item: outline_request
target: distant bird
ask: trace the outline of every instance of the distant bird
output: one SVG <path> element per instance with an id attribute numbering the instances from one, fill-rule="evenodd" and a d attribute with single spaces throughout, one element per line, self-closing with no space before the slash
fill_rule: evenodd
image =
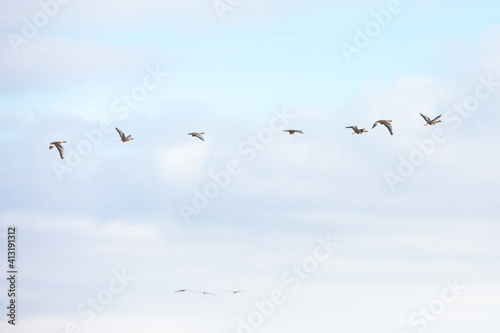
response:
<path id="1" fill-rule="evenodd" d="M 204 141 L 204 139 L 202 135 L 202 134 L 206 134 L 203 132 L 192 132 L 187 134 L 192 137 L 196 137 L 203 141 Z"/>
<path id="2" fill-rule="evenodd" d="M 226 291 L 226 292 L 234 294 L 237 294 L 242 292 L 244 292 L 239 290 L 236 290 L 232 291 Z"/>
<path id="3" fill-rule="evenodd" d="M 283 130 L 283 132 L 285 132 L 291 135 L 296 134 L 294 133 L 299 133 L 303 134 L 303 131 L 301 130 L 289 129 L 287 130 Z"/>
<path id="4" fill-rule="evenodd" d="M 215 297 L 215 294 L 210 292 L 202 291 L 198 291 L 201 293 L 205 295 L 214 295 Z"/>
<path id="5" fill-rule="evenodd" d="M 175 293 L 179 293 L 179 292 L 183 293 L 187 292 L 191 292 L 191 290 L 184 289 L 180 289 L 174 292 Z"/>
<path id="6" fill-rule="evenodd" d="M 115 128 L 119 134 L 120 138 L 122 139 L 117 142 L 121 142 L 124 143 L 135 139 L 131 137 L 131 135 L 126 136 L 122 131 L 115 127 Z"/>
<path id="7" fill-rule="evenodd" d="M 437 120 L 442 116 L 440 115 L 431 120 L 429 117 L 424 115 L 425 114 L 420 113 L 420 114 L 424 119 L 426 122 L 427 123 L 423 126 L 432 126 L 440 122 L 441 122 L 441 120 Z"/>
<path id="8" fill-rule="evenodd" d="M 64 149 L 62 145 L 62 143 L 68 143 L 65 141 L 54 141 L 49 144 L 49 149 L 53 149 L 51 148 L 56 147 L 58 149 L 61 159 L 64 159 Z"/>
<path id="9" fill-rule="evenodd" d="M 380 124 L 384 125 L 389 131 L 391 135 L 393 135 L 392 126 L 390 123 L 393 121 L 391 120 L 378 120 L 373 124 L 372 129 L 376 126 Z"/>
<path id="10" fill-rule="evenodd" d="M 369 132 L 364 129 L 365 128 L 360 129 L 356 126 L 349 126 L 345 128 L 349 128 L 353 129 L 354 133 L 352 133 L 353 135 L 356 134 L 362 134 L 366 132 Z"/>

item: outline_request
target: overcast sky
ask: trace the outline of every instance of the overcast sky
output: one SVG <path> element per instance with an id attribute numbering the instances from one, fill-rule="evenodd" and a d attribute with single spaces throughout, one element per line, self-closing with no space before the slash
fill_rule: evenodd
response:
<path id="1" fill-rule="evenodd" d="M 352 333 L 491 332 L 500 327 L 500 225 L 500 152 L 498 148 L 500 119 L 500 5 L 491 1 L 203 0 L 91 1 L 22 0 L 0 6 L 0 269 L 7 275 L 7 226 L 17 227 L 17 259 L 16 332 L 123 332 Z M 7 279 L 0 280 L 1 332 L 14 330 L 7 322 Z M 65 160 L 48 143 L 65 139 Z M 383 126 L 371 127 L 379 119 L 392 120 L 394 136 Z M 441 114 L 442 123 L 427 127 L 421 113 L 433 118 Z M 136 138 L 121 144 L 115 127 Z M 205 132 L 205 142 L 185 135 L 192 132 Z M 369 131 L 361 135 L 352 135 L 352 124 Z M 282 129 L 303 129 L 304 134 L 287 135 Z M 180 288 L 194 292 L 173 293 Z"/>

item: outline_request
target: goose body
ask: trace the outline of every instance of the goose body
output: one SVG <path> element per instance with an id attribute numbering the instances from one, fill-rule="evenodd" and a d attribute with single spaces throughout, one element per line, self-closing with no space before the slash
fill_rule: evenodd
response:
<path id="1" fill-rule="evenodd" d="M 64 159 L 64 149 L 62 145 L 64 143 L 68 143 L 65 141 L 54 141 L 49 144 L 49 149 L 51 149 L 55 147 L 58 149 L 61 159 Z"/>
<path id="2" fill-rule="evenodd" d="M 303 134 L 303 131 L 302 130 L 288 129 L 289 130 L 284 130 L 282 131 L 291 135 L 296 134 L 294 133 L 299 133 Z"/>
<path id="3" fill-rule="evenodd" d="M 236 290 L 230 290 L 226 291 L 226 292 L 234 294 L 237 294 L 242 292 L 244 291 Z"/>
<path id="4" fill-rule="evenodd" d="M 378 120 L 373 124 L 372 129 L 378 125 L 380 124 L 385 126 L 387 128 L 391 135 L 393 135 L 392 126 L 391 124 L 392 120 Z"/>
<path id="5" fill-rule="evenodd" d="M 131 135 L 126 136 L 122 131 L 115 127 L 115 128 L 119 134 L 121 140 L 117 141 L 120 142 L 124 143 L 135 139 L 131 137 Z"/>
<path id="6" fill-rule="evenodd" d="M 349 128 L 353 129 L 354 133 L 351 133 L 354 135 L 355 134 L 357 135 L 362 134 L 366 132 L 369 132 L 364 129 L 365 128 L 360 129 L 356 126 L 349 126 L 345 128 Z"/>
<path id="7" fill-rule="evenodd" d="M 185 289 L 180 289 L 174 292 L 175 293 L 179 293 L 179 292 L 183 293 L 187 292 L 191 292 L 191 290 Z"/>
<path id="8" fill-rule="evenodd" d="M 204 141 L 204 139 L 202 135 L 206 133 L 203 132 L 192 132 L 187 134 L 192 137 L 196 137 L 203 141 Z"/>
<path id="9" fill-rule="evenodd" d="M 423 115 L 425 114 L 420 113 L 420 114 L 424 119 L 426 122 L 427 123 L 423 125 L 426 126 L 431 126 L 435 125 L 440 122 L 442 121 L 438 119 L 442 116 L 440 115 L 439 115 L 433 119 L 429 118 L 430 117 Z"/>

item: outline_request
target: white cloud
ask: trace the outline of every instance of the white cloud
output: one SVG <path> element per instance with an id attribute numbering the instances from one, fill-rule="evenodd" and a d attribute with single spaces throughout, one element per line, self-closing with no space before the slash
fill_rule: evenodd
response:
<path id="1" fill-rule="evenodd" d="M 193 142 L 178 145 L 171 147 L 163 147 L 157 149 L 156 157 L 158 170 L 164 182 L 180 187 L 192 185 L 202 177 L 208 175 L 204 171 L 206 166 L 205 162 L 211 150 L 210 148 L 211 144 L 207 142 L 202 142 L 195 138 L 191 138 Z"/>
<path id="2" fill-rule="evenodd" d="M 75 78 L 86 79 L 108 76 L 112 74 L 119 76 L 124 69 L 131 68 L 145 68 L 145 64 L 141 62 L 140 57 L 136 52 L 124 47 L 101 42 L 90 39 L 76 39 L 48 37 L 41 34 L 20 48 L 25 48 L 17 54 L 13 52 L 10 45 L 3 44 L 2 53 L 6 56 L 0 65 L 0 72 L 5 77 L 9 77 L 8 84 L 17 88 L 21 85 L 27 87 L 55 82 L 74 82 Z"/>
<path id="3" fill-rule="evenodd" d="M 371 82 L 342 107 L 332 111 L 304 108 L 290 126 L 305 130 L 305 135 L 276 133 L 274 140 L 237 177 L 191 225 L 180 225 L 175 204 L 184 188 L 187 193 L 209 178 L 210 166 L 220 167 L 237 155 L 238 140 L 252 125 L 235 112 L 223 119 L 217 116 L 217 103 L 226 100 L 225 94 L 206 94 L 214 105 L 209 114 L 202 102 L 193 110 L 176 109 L 178 116 L 171 117 L 160 102 L 154 111 L 146 108 L 132 115 L 126 125 L 138 139 L 131 145 L 116 146 L 116 133 L 110 134 L 108 159 L 92 154 L 91 170 L 60 185 L 49 181 L 40 164 L 36 139 L 53 134 L 56 127 L 81 135 L 82 117 L 57 118 L 64 111 L 53 111 L 50 117 L 29 113 L 3 122 L 24 148 L 19 156 L 14 145 L 8 145 L 1 169 L 8 187 L 3 193 L 2 233 L 7 224 L 19 224 L 23 282 L 20 302 L 24 307 L 21 331 L 53 332 L 62 330 L 78 304 L 94 294 L 108 281 L 111 269 L 124 266 L 137 276 L 129 291 L 84 331 L 95 332 L 145 330 L 189 332 L 234 330 L 237 316 L 244 316 L 254 309 L 252 303 L 277 285 L 286 288 L 280 279 L 284 271 L 310 254 L 316 237 L 330 233 L 342 243 L 340 249 L 261 330 L 324 331 L 361 328 L 387 332 L 403 321 L 439 289 L 442 277 L 467 279 L 471 296 L 438 324 L 459 318 L 463 324 L 492 323 L 496 304 L 487 297 L 498 293 L 498 270 L 493 262 L 499 253 L 498 238 L 498 157 L 491 152 L 498 137 L 496 129 L 498 98 L 491 99 L 453 132 L 446 123 L 438 124 L 451 136 L 392 194 L 383 179 L 384 172 L 398 169 L 398 155 L 408 156 L 415 148 L 415 140 L 425 140 L 433 129 L 424 127 L 419 111 L 431 116 L 442 112 L 474 91 L 478 74 L 498 72 L 498 26 L 491 26 L 484 34 L 478 58 L 466 71 L 457 66 L 453 69 L 468 79 L 464 83 L 451 76 L 401 74 L 388 85 Z M 143 68 L 141 55 L 124 46 L 89 39 L 72 41 L 46 34 L 32 41 L 27 52 L 0 64 L 1 71 L 19 82 L 56 79 L 63 83 L 68 75 L 92 81 L 108 70 L 118 77 L 121 67 Z M 120 28 L 149 18 L 215 16 L 210 2 L 190 1 L 105 2 L 92 2 L 70 4 L 57 20 L 97 20 Z M 289 9 L 285 2 L 244 1 L 234 14 L 235 18 L 273 12 L 284 16 Z M 186 137 L 178 144 L 180 129 L 163 129 L 188 119 L 213 129 L 208 142 Z M 183 288 L 223 290 L 233 288 L 249 290 L 242 298 L 198 298 L 199 294 L 173 295 L 173 290 Z M 390 136 L 384 127 L 370 128 L 380 117 L 393 119 L 395 136 Z M 350 135 L 349 125 L 363 126 L 370 131 L 362 136 Z M 22 210 L 5 211 L 22 203 Z M 297 0 L 291 6 L 312 4 Z M 47 316 L 29 316 L 46 310 Z"/>

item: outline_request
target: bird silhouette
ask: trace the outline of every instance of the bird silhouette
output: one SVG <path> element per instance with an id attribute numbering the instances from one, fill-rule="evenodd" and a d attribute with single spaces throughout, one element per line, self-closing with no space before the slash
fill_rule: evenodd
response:
<path id="1" fill-rule="evenodd" d="M 365 128 L 360 129 L 356 126 L 349 126 L 345 128 L 349 128 L 353 129 L 354 133 L 352 133 L 353 135 L 356 134 L 358 135 L 367 132 L 369 132 L 364 129 Z"/>
<path id="2" fill-rule="evenodd" d="M 381 124 L 385 126 L 389 131 L 391 135 L 393 135 L 392 126 L 391 124 L 392 120 L 378 120 L 373 124 L 372 129 L 378 125 Z"/>
<path id="3" fill-rule="evenodd" d="M 440 122 L 441 122 L 441 120 L 437 120 L 442 116 L 440 115 L 431 120 L 429 117 L 424 115 L 425 114 L 420 113 L 420 114 L 424 119 L 426 122 L 427 123 L 423 125 L 426 126 L 431 126 L 435 125 Z"/>
<path id="4" fill-rule="evenodd" d="M 202 134 L 206 134 L 203 132 L 192 132 L 187 134 L 192 137 L 196 137 L 203 141 L 205 141 L 202 135 Z"/>
<path id="5" fill-rule="evenodd" d="M 117 142 L 121 142 L 124 143 L 135 139 L 131 137 L 131 135 L 126 136 L 122 131 L 115 127 L 115 128 L 119 134 L 120 138 L 122 139 Z"/>
<path id="6" fill-rule="evenodd" d="M 62 145 L 62 143 L 68 143 L 65 141 L 54 141 L 49 144 L 49 149 L 51 149 L 55 147 L 58 149 L 61 159 L 64 159 L 64 149 Z"/>

